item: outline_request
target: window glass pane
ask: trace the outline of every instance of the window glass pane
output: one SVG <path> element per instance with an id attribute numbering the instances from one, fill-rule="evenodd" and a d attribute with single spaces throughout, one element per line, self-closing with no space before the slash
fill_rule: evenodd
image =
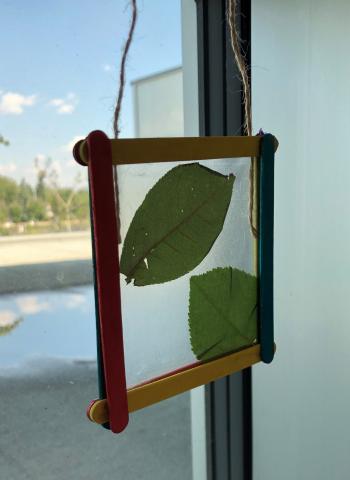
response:
<path id="1" fill-rule="evenodd" d="M 0 89 L 0 164 L 0 378 L 2 401 L 0 443 L 1 476 L 10 480 L 39 479 L 122 479 L 192 478 L 190 418 L 190 397 L 186 394 L 133 414 L 126 432 L 117 437 L 86 419 L 85 410 L 90 400 L 98 396 L 97 385 L 95 321 L 86 170 L 75 163 L 71 154 L 73 144 L 94 129 L 102 129 L 112 138 L 113 113 L 117 90 L 121 49 L 127 34 L 130 12 L 123 1 L 53 2 L 16 0 L 2 5 L 0 28 L 2 59 L 2 75 Z M 135 36 L 127 63 L 127 79 L 120 123 L 121 137 L 179 135 L 183 134 L 180 1 L 139 2 L 139 15 Z M 149 109 L 150 96 L 158 95 L 157 108 Z M 161 77 L 170 82 L 162 87 L 156 80 Z M 170 87 L 174 94 L 167 95 Z"/>

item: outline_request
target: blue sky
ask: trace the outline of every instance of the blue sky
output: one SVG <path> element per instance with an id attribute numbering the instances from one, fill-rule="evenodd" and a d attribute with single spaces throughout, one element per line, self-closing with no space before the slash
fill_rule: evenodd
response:
<path id="1" fill-rule="evenodd" d="M 18 179 L 23 177 L 32 183 L 34 179 L 33 161 L 36 156 L 51 157 L 59 171 L 62 184 L 69 184 L 76 171 L 68 146 L 77 137 L 87 135 L 91 130 L 100 129 L 112 136 L 112 119 L 118 83 L 118 72 L 121 50 L 127 31 L 130 15 L 129 1 L 125 0 L 62 0 L 58 1 L 30 0 L 3 0 L 1 7 L 0 26 L 0 50 L 1 54 L 0 87 L 0 133 L 12 143 L 9 147 L 0 146 L 0 173 Z M 127 84 L 140 77 L 173 67 L 181 64 L 181 41 L 180 0 L 139 0 L 139 17 L 127 67 Z M 131 89 L 128 84 L 124 99 L 121 123 L 121 137 L 133 137 L 132 99 Z"/>

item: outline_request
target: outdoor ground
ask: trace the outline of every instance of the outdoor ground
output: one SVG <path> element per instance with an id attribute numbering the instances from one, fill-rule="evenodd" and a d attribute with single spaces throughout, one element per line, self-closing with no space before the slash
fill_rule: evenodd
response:
<path id="1" fill-rule="evenodd" d="M 191 480 L 192 472 L 189 394 L 185 394 L 133 414 L 126 432 L 117 436 L 87 420 L 85 410 L 90 400 L 97 397 L 97 375 L 95 362 L 91 360 L 72 360 L 72 358 L 94 358 L 94 326 L 88 322 L 94 322 L 92 284 L 90 234 L 86 232 L 0 238 L 0 310 L 6 315 L 22 306 L 22 323 L 7 335 L 0 337 L 0 479 L 11 480 Z M 64 310 L 67 295 L 69 299 L 81 300 L 73 309 Z M 82 341 L 70 350 L 78 331 Z M 47 354 L 56 355 L 52 360 Z M 87 287 L 71 287 L 83 284 Z M 27 290 L 35 290 L 28 295 Z"/>
<path id="2" fill-rule="evenodd" d="M 0 423 L 1 427 L 0 444 L 0 478 L 6 480 L 167 480 L 188 480 L 192 479 L 191 470 L 190 403 L 189 394 L 185 394 L 133 414 L 127 429 L 124 434 L 116 435 L 88 421 L 84 413 L 89 400 L 96 397 L 96 372 L 94 364 L 83 362 L 48 369 L 45 373 L 24 377 L 0 378 L 1 390 L 1 398 Z"/>

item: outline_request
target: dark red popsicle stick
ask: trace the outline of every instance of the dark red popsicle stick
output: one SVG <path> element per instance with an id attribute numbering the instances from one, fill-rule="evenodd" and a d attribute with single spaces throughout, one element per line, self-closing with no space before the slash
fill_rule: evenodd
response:
<path id="1" fill-rule="evenodd" d="M 101 338 L 107 401 L 108 403 L 110 428 L 115 434 L 124 430 L 128 423 L 128 409 L 125 370 L 122 324 L 118 245 L 118 238 L 112 164 L 112 155 L 110 141 L 102 131 L 93 131 L 87 138 L 89 158 L 88 163 L 90 182 L 90 188 L 92 204 L 92 214 L 94 225 L 94 237 L 96 257 L 96 269 Z"/>

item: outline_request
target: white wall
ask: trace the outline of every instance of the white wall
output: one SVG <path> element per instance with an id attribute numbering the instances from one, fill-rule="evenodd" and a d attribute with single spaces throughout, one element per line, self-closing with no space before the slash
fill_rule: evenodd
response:
<path id="1" fill-rule="evenodd" d="M 299 0 L 253 0 L 252 47 L 253 109 L 254 129 L 262 128 L 275 134 L 280 142 L 276 165 L 275 304 L 276 339 L 278 351 L 273 365 L 255 367 L 253 374 L 254 410 L 254 480 L 344 480 L 349 478 L 350 464 L 350 321 L 349 308 L 350 286 L 350 218 L 349 214 L 350 160 L 348 145 L 350 126 L 350 32 L 349 28 L 350 4 L 348 0 L 325 1 Z"/>
<path id="2" fill-rule="evenodd" d="M 184 125 L 183 112 L 183 96 L 182 67 L 165 71 L 133 82 L 135 134 L 136 137 L 162 137 L 183 136 Z"/>

